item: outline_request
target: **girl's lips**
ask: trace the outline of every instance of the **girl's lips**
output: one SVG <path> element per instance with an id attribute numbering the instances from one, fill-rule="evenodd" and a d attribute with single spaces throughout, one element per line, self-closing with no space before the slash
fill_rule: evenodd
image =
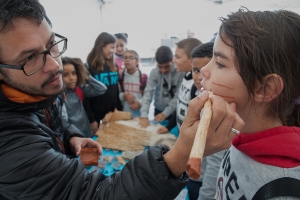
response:
<path id="1" fill-rule="evenodd" d="M 204 87 L 201 87 L 200 92 L 202 92 L 206 89 Z"/>
<path id="2" fill-rule="evenodd" d="M 197 86 L 201 88 L 202 86 L 202 84 L 200 83 L 196 83 Z"/>

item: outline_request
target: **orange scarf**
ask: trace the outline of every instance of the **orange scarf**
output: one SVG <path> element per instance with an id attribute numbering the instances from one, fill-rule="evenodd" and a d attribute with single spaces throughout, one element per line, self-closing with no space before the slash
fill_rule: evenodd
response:
<path id="1" fill-rule="evenodd" d="M 4 83 L 1 83 L 1 88 L 4 94 L 9 100 L 19 103 L 32 103 L 41 101 L 47 99 L 46 97 L 40 96 L 32 96 L 23 92 L 20 91 L 16 89 L 11 87 L 8 85 Z"/>

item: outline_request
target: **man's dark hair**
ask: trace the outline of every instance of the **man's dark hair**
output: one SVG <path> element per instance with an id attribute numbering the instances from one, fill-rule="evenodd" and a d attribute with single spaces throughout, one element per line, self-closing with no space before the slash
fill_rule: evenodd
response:
<path id="1" fill-rule="evenodd" d="M 29 18 L 36 20 L 37 24 L 41 24 L 42 20 L 45 18 L 51 27 L 51 23 L 46 14 L 45 10 L 38 0 L 0 0 L 0 33 L 11 30 L 14 26 L 13 21 L 14 20 L 18 18 L 26 18 L 31 19 Z"/>
<path id="2" fill-rule="evenodd" d="M 191 54 L 191 58 L 206 58 L 204 57 L 212 58 L 213 54 L 213 47 L 214 43 L 212 42 L 207 42 L 209 43 L 204 43 L 199 45 L 194 48 Z"/>
<path id="3" fill-rule="evenodd" d="M 157 63 L 162 64 L 169 62 L 173 60 L 173 54 L 171 48 L 167 46 L 162 46 L 158 48 L 155 54 L 155 58 Z"/>

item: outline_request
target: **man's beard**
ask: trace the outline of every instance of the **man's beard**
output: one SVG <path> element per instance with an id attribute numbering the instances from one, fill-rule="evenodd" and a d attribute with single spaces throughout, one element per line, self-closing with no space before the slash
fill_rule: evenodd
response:
<path id="1" fill-rule="evenodd" d="M 33 96 L 39 96 L 50 97 L 55 96 L 60 93 L 63 89 L 63 87 L 62 86 L 60 91 L 59 89 L 59 92 L 52 94 L 39 93 L 41 92 L 35 87 L 23 85 L 19 83 L 17 83 L 11 80 L 9 75 L 2 70 L 0 72 L 1 73 L 3 77 L 3 81 L 8 85 L 18 90 Z M 45 87 L 45 86 L 51 82 L 56 75 L 64 73 L 63 72 L 62 68 L 54 73 L 51 74 L 47 80 L 42 83 L 41 88 Z M 59 87 L 60 87 L 60 85 L 56 86 Z"/>

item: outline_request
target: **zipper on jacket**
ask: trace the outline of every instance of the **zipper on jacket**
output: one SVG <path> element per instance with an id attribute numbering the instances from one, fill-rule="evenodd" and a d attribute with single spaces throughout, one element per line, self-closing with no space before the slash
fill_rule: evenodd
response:
<path id="1" fill-rule="evenodd" d="M 50 127 L 50 115 L 47 109 L 43 109 L 43 111 L 45 115 L 46 119 L 46 123 L 47 127 L 51 128 Z M 60 139 L 56 137 L 56 140 L 58 143 L 59 148 L 63 151 L 64 155 L 65 153 L 65 149 L 63 144 L 60 140 Z"/>

